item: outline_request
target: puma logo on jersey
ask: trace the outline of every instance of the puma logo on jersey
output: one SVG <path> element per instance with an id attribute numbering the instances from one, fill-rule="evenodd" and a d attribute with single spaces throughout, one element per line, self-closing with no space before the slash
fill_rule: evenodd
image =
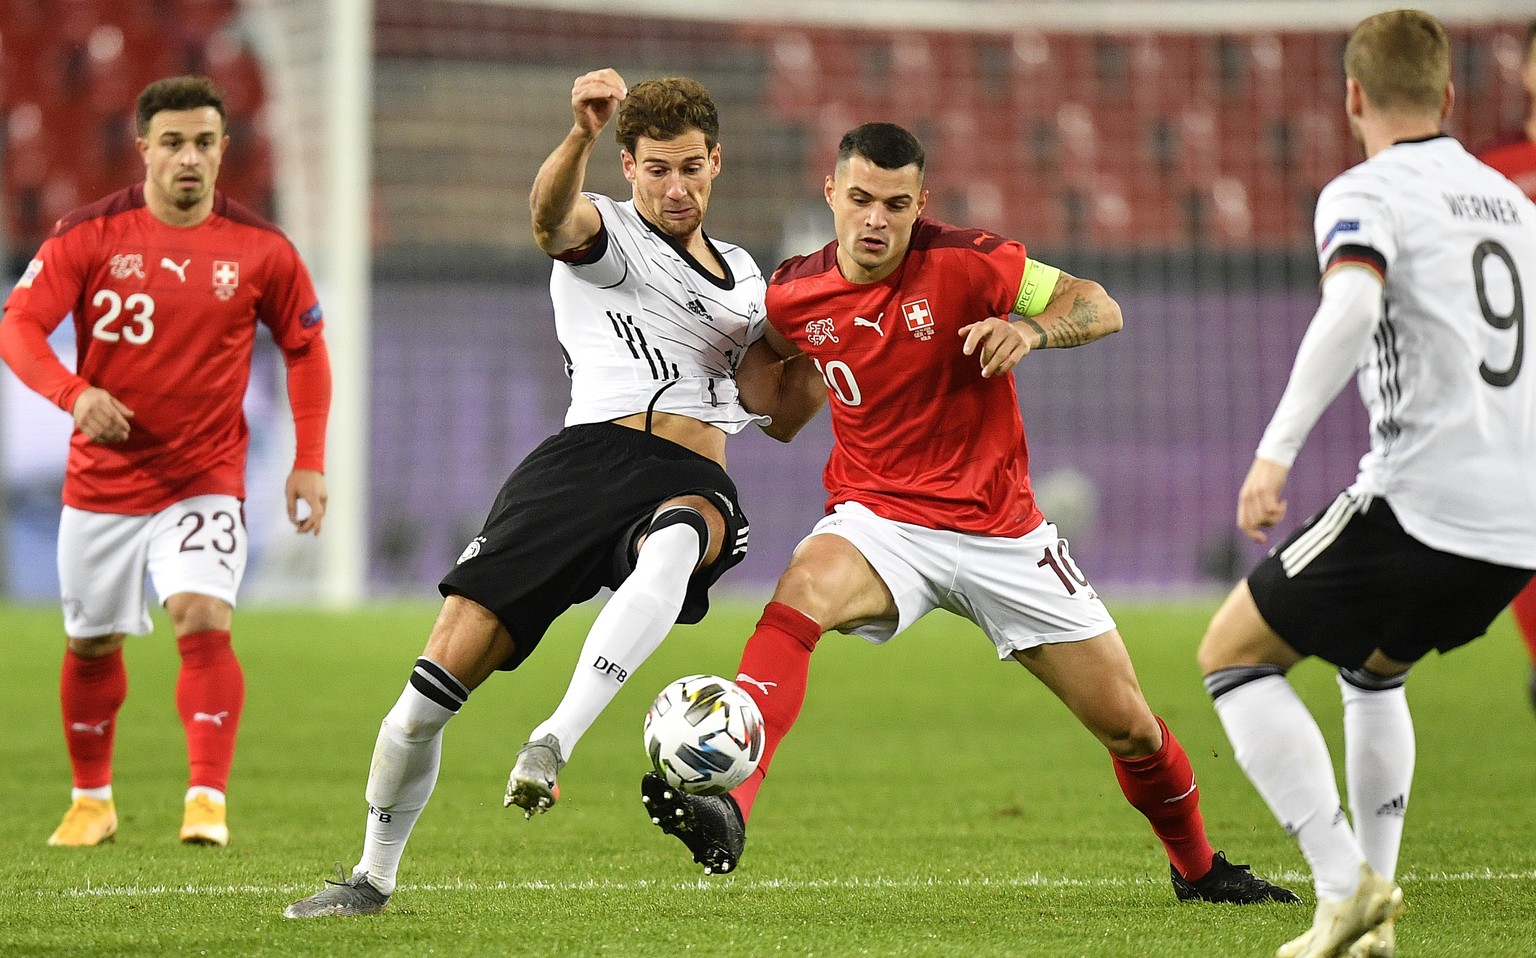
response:
<path id="1" fill-rule="evenodd" d="M 229 715 L 229 711 L 222 711 L 215 713 L 210 713 L 198 711 L 194 713 L 193 722 L 204 722 L 212 724 L 217 727 L 222 728 L 224 718 Z"/>
<path id="2" fill-rule="evenodd" d="M 160 264 L 161 267 L 175 272 L 184 284 L 186 280 L 186 269 L 190 262 L 190 258 L 179 264 L 173 261 L 168 257 L 162 257 Z"/>
<path id="3" fill-rule="evenodd" d="M 759 681 L 743 673 L 738 673 L 735 680 L 739 684 L 745 683 L 758 687 L 764 695 L 769 694 L 769 687 L 777 687 L 778 683 L 774 682 L 765 682 Z"/>
<path id="4" fill-rule="evenodd" d="M 854 321 L 855 327 L 873 328 L 882 339 L 883 337 L 883 331 L 880 325 L 884 314 L 882 310 L 874 320 L 869 320 L 861 316 L 855 316 Z"/>
<path id="5" fill-rule="evenodd" d="M 820 346 L 829 340 L 834 343 L 840 342 L 834 331 L 834 322 L 830 317 L 811 321 L 806 324 L 806 334 L 810 343 L 815 346 Z"/>
<path id="6" fill-rule="evenodd" d="M 88 733 L 103 737 L 105 736 L 107 726 L 111 724 L 111 719 L 106 719 L 98 723 L 72 722 L 69 727 L 71 732 Z"/>

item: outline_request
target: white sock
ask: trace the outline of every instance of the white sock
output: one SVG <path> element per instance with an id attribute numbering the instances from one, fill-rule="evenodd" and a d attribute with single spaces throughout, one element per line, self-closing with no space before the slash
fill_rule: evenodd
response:
<path id="1" fill-rule="evenodd" d="M 86 797 L 102 801 L 111 801 L 113 798 L 112 785 L 102 786 L 103 787 L 86 789 L 72 788 L 71 793 L 71 801 Z"/>
<path id="2" fill-rule="evenodd" d="M 226 804 L 226 796 L 224 792 L 205 786 L 193 786 L 188 789 L 183 802 L 189 802 L 200 796 L 207 797 L 216 804 Z"/>
<path id="3" fill-rule="evenodd" d="M 435 662 L 421 657 L 401 697 L 383 720 L 373 754 L 365 795 L 369 804 L 363 853 L 352 874 L 368 872 L 370 883 L 383 893 L 393 894 L 398 867 L 411 831 L 433 791 L 438 776 L 443 729 L 467 697 L 468 690 Z"/>
<path id="4" fill-rule="evenodd" d="M 1343 812 L 1328 748 L 1314 719 L 1286 679 L 1277 675 L 1251 681 L 1216 697 L 1214 706 L 1233 746 L 1235 758 L 1289 835 L 1295 837 L 1313 872 L 1318 899 L 1341 900 L 1350 896 L 1358 887 L 1363 854 Z"/>
<path id="5" fill-rule="evenodd" d="M 568 762 L 577 743 L 619 691 L 624 681 L 655 651 L 671 629 L 682 606 L 689 578 L 700 558 L 700 538 L 693 527 L 677 523 L 649 535 L 639 553 L 635 569 L 610 598 L 588 633 L 566 694 L 552 715 L 530 734 L 531 741 L 552 733 L 560 743 L 562 757 Z"/>
<path id="6" fill-rule="evenodd" d="M 1390 879 L 1395 877 L 1403 830 L 1405 814 L 1415 766 L 1415 734 L 1404 687 L 1366 691 L 1340 678 L 1344 710 L 1346 782 L 1351 813 L 1363 852 L 1372 869 Z"/>

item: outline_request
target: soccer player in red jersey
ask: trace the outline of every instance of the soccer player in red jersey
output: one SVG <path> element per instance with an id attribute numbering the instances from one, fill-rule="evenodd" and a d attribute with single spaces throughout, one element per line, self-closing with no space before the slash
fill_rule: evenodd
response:
<path id="1" fill-rule="evenodd" d="M 1024 433 L 1012 370 L 1031 350 L 1085 345 L 1121 328 L 1121 310 L 1100 285 L 1028 258 L 1024 245 L 982 230 L 959 228 L 922 216 L 924 153 L 913 134 L 894 124 L 870 122 L 845 134 L 824 196 L 834 215 L 836 239 L 821 251 L 781 263 L 768 287 L 769 341 L 783 358 L 806 354 L 825 380 L 820 401 L 830 400 L 835 443 L 824 473 L 828 513 L 798 546 L 743 654 L 737 679 L 763 712 L 767 743 L 757 772 L 728 797 L 685 795 L 648 772 L 641 791 L 656 824 L 681 839 L 707 871 L 730 871 L 744 848 L 745 824 L 777 746 L 795 721 L 805 696 L 811 652 L 824 632 L 837 630 L 883 644 L 933 609 L 944 608 L 979 624 L 1002 658 L 1013 658 L 1039 678 L 1110 751 L 1115 774 L 1128 801 L 1146 816 L 1168 852 L 1178 898 L 1232 902 L 1297 901 L 1296 896 L 1227 861 L 1206 839 L 1193 772 L 1183 748 L 1147 704 L 1116 626 L 1054 526 L 1041 515 L 1031 491 Z"/>
<path id="2" fill-rule="evenodd" d="M 1536 20 L 1527 27 L 1525 39 L 1525 53 L 1521 69 L 1522 83 L 1527 93 L 1530 106 L 1523 127 L 1498 138 L 1475 152 L 1478 159 L 1502 173 L 1517 185 L 1528 196 L 1536 201 Z M 1516 596 L 1510 607 L 1533 664 L 1528 688 L 1532 704 L 1536 708 L 1536 580 Z"/>
<path id="3" fill-rule="evenodd" d="M 151 632 L 143 585 L 147 573 L 169 615 L 182 659 L 175 699 L 186 733 L 190 772 L 180 839 L 188 844 L 227 844 L 225 793 L 244 696 L 243 673 L 231 645 L 232 615 L 249 548 L 242 510 L 248 429 L 242 410 L 258 320 L 269 328 L 284 357 L 297 440 L 296 462 L 285 486 L 289 517 L 299 532 L 319 534 L 325 513 L 324 447 L 331 383 L 320 308 L 310 276 L 293 246 L 279 230 L 214 188 L 229 140 L 222 96 L 204 77 L 174 77 L 151 83 L 136 100 L 137 146 L 145 164 L 145 180 L 62 217 L 11 293 L 0 321 L 0 356 L 26 385 L 71 414 L 75 420 L 63 492 L 58 557 L 67 643 L 60 685 L 64 728 L 73 774 L 72 805 L 48 844 L 91 847 L 112 839 L 118 826 L 111 785 L 114 732 L 127 687 L 122 649 L 126 636 Z M 77 369 L 69 370 L 51 352 L 47 336 L 72 314 L 76 333 Z"/>

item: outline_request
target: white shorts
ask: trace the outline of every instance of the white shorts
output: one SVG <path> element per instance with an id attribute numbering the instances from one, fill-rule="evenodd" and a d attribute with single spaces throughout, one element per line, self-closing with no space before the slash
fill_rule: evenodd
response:
<path id="1" fill-rule="evenodd" d="M 1048 521 L 1021 538 L 994 537 L 931 529 L 879 517 L 861 504 L 841 503 L 815 526 L 808 537 L 830 533 L 847 539 L 864 555 L 894 595 L 898 615 L 893 619 L 876 620 L 848 631 L 877 644 L 890 640 L 933 609 L 944 609 L 974 621 L 994 643 L 1001 659 L 1016 651 L 1047 644 L 1083 641 L 1113 630 L 1116 623 L 1070 556 L 1067 542 Z"/>
<path id="2" fill-rule="evenodd" d="M 85 511 L 65 506 L 61 515 L 57 554 L 66 636 L 77 638 L 93 638 L 119 633 L 142 635 L 152 632 L 144 588 L 146 572 L 162 604 L 166 596 L 187 592 L 211 596 L 234 606 L 247 561 L 248 541 L 240 500 L 228 495 L 203 495 L 181 501 L 155 514 L 125 515 Z"/>

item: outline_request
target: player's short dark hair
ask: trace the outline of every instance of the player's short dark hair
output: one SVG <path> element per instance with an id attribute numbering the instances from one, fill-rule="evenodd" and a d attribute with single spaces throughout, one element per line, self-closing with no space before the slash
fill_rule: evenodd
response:
<path id="1" fill-rule="evenodd" d="M 885 122 L 870 122 L 851 129 L 841 139 L 838 150 L 838 163 L 842 164 L 855 155 L 861 156 L 882 169 L 896 170 L 914 164 L 919 172 L 923 171 L 925 160 L 923 147 L 915 135 L 899 125 Z"/>
<path id="2" fill-rule="evenodd" d="M 1450 43 L 1443 26 L 1433 16 L 1418 10 L 1396 10 L 1368 17 L 1358 25 L 1345 47 L 1344 64 L 1346 75 L 1356 80 L 1367 97 L 1376 107 L 1385 110 L 1433 110 L 1441 107 L 1450 79 Z"/>
<path id="3" fill-rule="evenodd" d="M 630 88 L 618 111 L 616 127 L 616 139 L 633 157 L 640 136 L 655 140 L 673 140 L 695 129 L 704 134 L 707 149 L 712 150 L 718 142 L 719 120 L 714 101 L 704 86 L 697 81 L 687 77 L 667 77 L 642 82 Z"/>
<path id="4" fill-rule="evenodd" d="M 210 79 L 204 76 L 186 75 L 161 79 L 151 83 L 141 92 L 137 100 L 136 111 L 137 128 L 140 136 L 147 135 L 152 118 L 160 112 L 189 110 L 205 107 L 212 107 L 218 112 L 221 122 L 228 123 L 222 95 Z"/>

